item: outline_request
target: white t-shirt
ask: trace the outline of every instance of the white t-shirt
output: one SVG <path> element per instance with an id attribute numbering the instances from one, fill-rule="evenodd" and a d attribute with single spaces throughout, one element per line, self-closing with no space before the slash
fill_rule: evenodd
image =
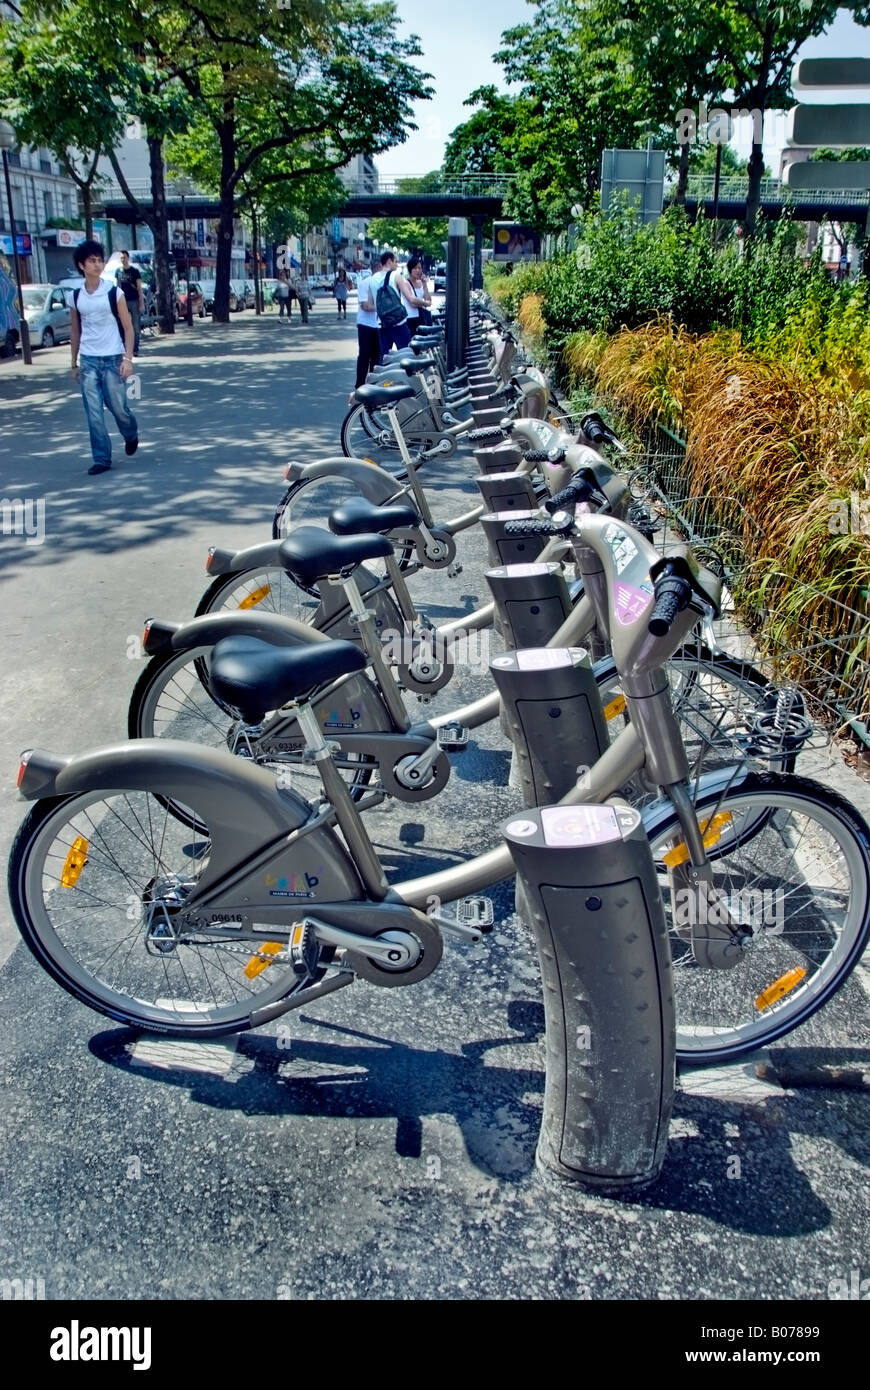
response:
<path id="1" fill-rule="evenodd" d="M 99 357 L 124 356 L 125 347 L 108 298 L 111 285 L 102 279 L 93 293 L 89 293 L 85 284 L 80 289 L 77 306 L 81 322 L 81 339 L 79 347 L 80 355 Z"/>
<path id="2" fill-rule="evenodd" d="M 357 278 L 358 307 L 356 317 L 357 324 L 374 328 L 379 328 L 379 320 L 376 312 L 373 307 L 370 311 L 364 307 L 369 295 L 369 287 L 373 284 L 374 278 L 362 272 Z M 374 302 L 375 290 L 371 294 L 372 302 Z"/>

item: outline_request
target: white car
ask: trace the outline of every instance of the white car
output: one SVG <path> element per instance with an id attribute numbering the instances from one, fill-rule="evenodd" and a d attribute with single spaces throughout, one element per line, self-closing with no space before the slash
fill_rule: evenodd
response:
<path id="1" fill-rule="evenodd" d="M 71 332 L 70 324 L 71 312 L 63 289 L 53 284 L 32 284 L 23 286 L 22 291 L 24 314 L 29 327 L 32 347 L 51 347 L 58 343 L 69 340 Z"/>

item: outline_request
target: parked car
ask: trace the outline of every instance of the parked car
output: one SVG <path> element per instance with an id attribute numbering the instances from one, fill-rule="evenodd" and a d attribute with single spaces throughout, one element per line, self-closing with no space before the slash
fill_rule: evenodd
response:
<path id="1" fill-rule="evenodd" d="M 197 282 L 203 299 L 204 314 L 211 314 L 213 309 L 216 290 L 216 282 L 213 280 L 205 280 Z"/>
<path id="2" fill-rule="evenodd" d="M 253 283 L 243 280 L 230 280 L 230 287 L 229 308 L 230 312 L 240 311 L 254 306 Z"/>
<path id="3" fill-rule="evenodd" d="M 51 347 L 58 343 L 69 340 L 71 333 L 70 321 L 71 313 L 63 288 L 53 284 L 35 284 L 22 287 L 24 314 L 30 330 L 31 346 L 36 347 Z"/>
<path id="4" fill-rule="evenodd" d="M 205 313 L 203 294 L 198 282 L 190 282 L 189 290 L 192 302 L 192 314 L 197 317 L 204 317 Z M 177 317 L 179 321 L 185 320 L 187 315 L 188 282 L 182 279 L 179 283 L 177 294 Z"/>
<path id="5" fill-rule="evenodd" d="M 275 290 L 279 282 L 277 278 L 265 277 L 260 280 L 264 306 L 272 305 L 275 301 Z"/>
<path id="6" fill-rule="evenodd" d="M 446 292 L 446 284 L 447 268 L 446 263 L 439 263 L 434 268 L 433 274 L 434 278 L 434 292 Z"/>

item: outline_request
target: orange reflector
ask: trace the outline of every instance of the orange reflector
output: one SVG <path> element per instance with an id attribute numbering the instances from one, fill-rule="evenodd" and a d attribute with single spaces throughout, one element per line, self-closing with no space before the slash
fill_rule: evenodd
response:
<path id="1" fill-rule="evenodd" d="M 87 861 L 88 841 L 79 835 L 75 840 L 66 857 L 61 876 L 61 883 L 63 887 L 68 888 L 75 885 Z"/>
<path id="2" fill-rule="evenodd" d="M 373 466 L 377 466 L 374 460 L 367 456 L 363 456 L 363 461 L 367 462 L 373 465 Z"/>
<path id="3" fill-rule="evenodd" d="M 278 942 L 272 942 L 266 941 L 260 946 L 258 953 L 251 958 L 244 968 L 244 974 L 251 979 L 255 978 L 272 963 L 270 958 L 278 954 L 282 949 L 282 944 Z"/>
<path id="4" fill-rule="evenodd" d="M 794 967 L 758 995 L 755 1001 L 755 1007 L 759 1011 L 771 1006 L 797 986 L 808 973 L 804 967 Z"/>
<path id="5" fill-rule="evenodd" d="M 255 606 L 271 593 L 271 585 L 266 585 L 254 591 L 243 600 L 239 605 L 239 610 L 246 610 Z"/>
<path id="6" fill-rule="evenodd" d="M 732 813 L 720 812 L 699 826 L 702 832 L 704 848 L 708 849 L 717 843 L 726 827 L 732 823 Z M 672 869 L 689 860 L 690 856 L 688 848 L 685 842 L 680 842 L 674 848 L 663 855 L 663 862 L 668 868 Z"/>
<path id="7" fill-rule="evenodd" d="M 623 712 L 626 707 L 626 700 L 624 696 L 620 694 L 603 707 L 604 718 L 609 721 Z"/>

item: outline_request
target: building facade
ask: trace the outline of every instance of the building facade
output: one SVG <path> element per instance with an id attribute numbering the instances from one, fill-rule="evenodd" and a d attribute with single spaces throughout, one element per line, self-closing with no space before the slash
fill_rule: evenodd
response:
<path id="1" fill-rule="evenodd" d="M 16 145 L 8 154 L 12 202 L 11 211 L 8 205 L 5 182 L 0 179 L 0 248 L 7 257 L 12 257 L 12 223 L 17 237 L 22 279 L 26 283 L 49 283 L 73 272 L 71 230 L 53 225 L 57 222 L 79 223 L 78 189 L 74 181 L 64 173 L 55 157 L 48 150 Z"/>

